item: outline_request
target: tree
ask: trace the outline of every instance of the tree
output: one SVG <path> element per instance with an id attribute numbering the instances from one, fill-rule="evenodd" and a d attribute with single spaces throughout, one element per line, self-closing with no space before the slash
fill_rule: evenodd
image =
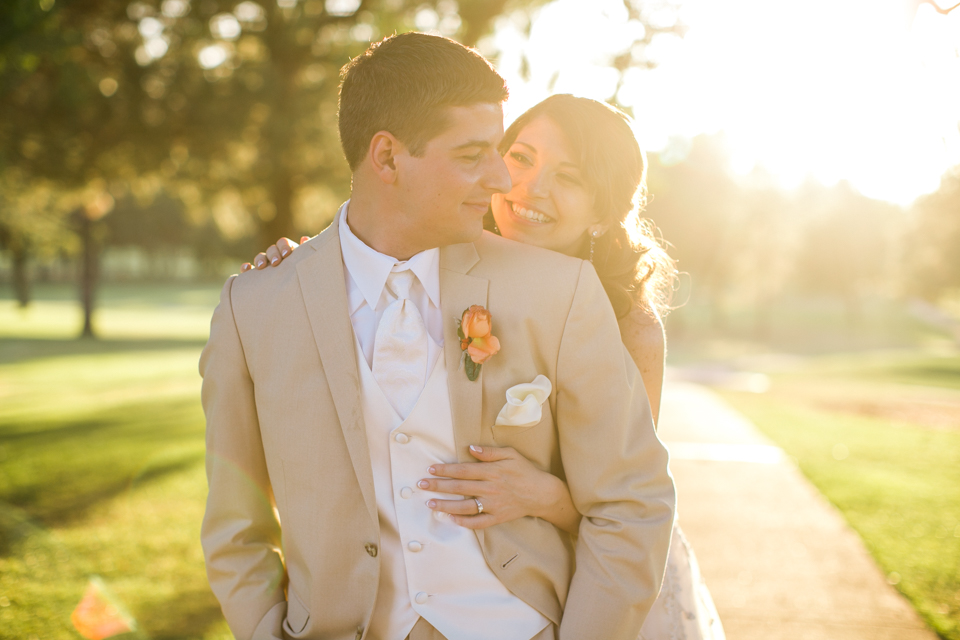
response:
<path id="1" fill-rule="evenodd" d="M 489 30 L 492 20 L 509 6 L 506 0 L 476 0 L 423 2 L 359 0 L 283 0 L 276 2 L 209 0 L 194 6 L 180 0 L 165 0 L 158 7 L 141 1 L 130 5 L 130 14 L 145 39 L 137 54 L 146 63 L 143 84 L 150 97 L 152 118 L 171 132 L 170 156 L 162 162 L 161 170 L 199 222 L 208 210 L 228 238 L 257 233 L 262 247 L 283 235 L 292 236 L 321 230 L 349 189 L 350 172 L 339 150 L 336 121 L 339 68 L 374 40 L 396 31 L 428 26 L 471 45 Z M 163 54 L 149 60 L 151 46 Z"/>
<path id="2" fill-rule="evenodd" d="M 650 156 L 649 189 L 652 195 L 646 214 L 655 222 L 671 246 L 670 253 L 676 259 L 680 270 L 690 274 L 692 293 L 708 301 L 715 326 L 725 326 L 724 300 L 729 290 L 738 281 L 735 277 L 736 258 L 740 244 L 743 212 L 739 204 L 740 189 L 729 173 L 723 139 L 718 136 L 699 136 L 692 141 L 675 140 L 663 153 Z"/>
<path id="3" fill-rule="evenodd" d="M 211 219 L 227 244 L 255 234 L 261 247 L 281 236 L 321 230 L 349 189 L 349 170 L 340 153 L 336 123 L 338 73 L 342 65 L 383 35 L 414 28 L 437 31 L 472 46 L 491 30 L 494 19 L 505 12 L 528 10 L 545 0 L 249 0 L 15 0 L 0 6 L 0 174 L 14 166 L 27 180 L 47 180 L 57 188 L 86 198 L 59 212 L 62 228 L 89 235 L 100 223 L 89 217 L 108 215 L 113 202 L 128 193 L 148 198 L 165 188 L 184 203 L 190 225 L 209 228 Z M 78 250 L 96 251 L 97 242 L 73 242 Z M 26 246 L 5 230 L 5 246 Z M 623 0 L 626 7 L 639 16 L 640 1 Z M 92 294 L 85 294 L 87 317 L 92 311 Z M 96 266 L 96 255 L 85 257 L 81 263 Z M 85 281 L 81 290 L 92 293 L 93 284 Z M 95 277 L 96 268 L 89 268 L 85 277 Z"/>
<path id="4" fill-rule="evenodd" d="M 799 290 L 822 295 L 835 295 L 843 301 L 848 327 L 855 327 L 861 319 L 861 301 L 866 294 L 889 292 L 890 284 L 896 280 L 897 260 L 897 241 L 903 220 L 903 213 L 899 206 L 865 197 L 845 181 L 829 188 L 818 185 L 808 185 L 798 196 L 799 213 L 806 219 L 795 268 L 794 283 Z"/>
<path id="5" fill-rule="evenodd" d="M 111 210 L 113 198 L 109 190 L 128 183 L 137 188 L 146 173 L 158 165 L 168 145 L 164 133 L 152 127 L 147 117 L 148 97 L 139 85 L 144 73 L 133 57 L 140 36 L 126 14 L 127 3 L 119 1 L 75 0 L 60 6 L 46 0 L 38 4 L 21 0 L 3 6 L 0 22 L 8 27 L 0 33 L 0 162 L 0 174 L 15 172 L 28 191 L 36 184 L 48 184 L 61 195 L 46 211 L 48 217 L 58 219 L 59 233 L 39 233 L 25 225 L 6 225 L 7 246 L 39 247 L 75 229 L 81 242 L 70 243 L 75 250 L 83 251 L 80 290 L 85 312 L 84 335 L 93 335 L 92 314 L 97 261 L 95 236 L 96 221 Z M 22 213 L 7 210 L 6 218 L 23 217 Z"/>
<path id="6" fill-rule="evenodd" d="M 917 200 L 911 209 L 912 227 L 907 239 L 906 258 L 909 276 L 909 290 L 933 302 L 945 294 L 960 290 L 960 204 L 960 167 L 956 167 L 944 175 L 938 190 Z"/>

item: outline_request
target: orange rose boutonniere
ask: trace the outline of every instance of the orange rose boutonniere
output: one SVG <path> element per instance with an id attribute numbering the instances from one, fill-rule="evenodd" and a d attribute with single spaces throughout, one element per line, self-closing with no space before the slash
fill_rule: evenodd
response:
<path id="1" fill-rule="evenodd" d="M 472 305 L 463 312 L 462 316 L 458 321 L 458 335 L 461 341 L 460 345 L 464 355 L 464 363 L 468 380 L 475 381 L 479 375 L 482 365 L 500 350 L 500 345 L 498 339 L 492 335 L 492 317 L 490 312 L 480 305 Z"/>

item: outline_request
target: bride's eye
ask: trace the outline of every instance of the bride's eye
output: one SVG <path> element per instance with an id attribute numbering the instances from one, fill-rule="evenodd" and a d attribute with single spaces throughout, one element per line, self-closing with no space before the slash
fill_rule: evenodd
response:
<path id="1" fill-rule="evenodd" d="M 525 154 L 520 152 L 512 151 L 508 154 L 512 159 L 518 163 L 523 165 L 528 166 L 532 165 L 532 160 Z"/>

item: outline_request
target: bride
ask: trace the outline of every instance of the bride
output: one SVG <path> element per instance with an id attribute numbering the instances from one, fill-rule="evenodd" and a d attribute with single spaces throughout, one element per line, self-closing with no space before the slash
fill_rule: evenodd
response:
<path id="1" fill-rule="evenodd" d="M 674 264 L 653 235 L 653 223 L 640 217 L 645 197 L 645 159 L 626 115 L 603 103 L 568 95 L 554 95 L 528 110 L 508 128 L 500 145 L 513 185 L 510 193 L 494 195 L 485 225 L 488 230 L 514 240 L 592 261 L 616 313 L 624 345 L 641 372 L 655 422 L 658 417 L 664 369 L 665 341 L 661 319 L 675 276 Z M 480 529 L 523 517 L 539 517 L 576 536 L 581 520 L 564 481 L 537 468 L 510 447 L 470 447 L 477 463 L 435 465 L 418 486 L 429 491 L 468 496 L 465 500 L 429 500 L 428 506 L 467 528 Z M 661 592 L 640 632 L 641 640 L 723 640 L 725 636 L 710 594 L 702 580 L 694 554 L 676 523 Z M 299 245 L 283 238 L 254 260 L 257 269 L 278 263 Z M 247 262 L 242 270 L 255 268 Z M 484 511 L 478 514 L 478 500 Z"/>

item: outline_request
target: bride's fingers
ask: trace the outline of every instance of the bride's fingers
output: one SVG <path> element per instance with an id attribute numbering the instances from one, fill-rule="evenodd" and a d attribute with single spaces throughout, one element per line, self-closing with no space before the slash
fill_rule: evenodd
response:
<path id="1" fill-rule="evenodd" d="M 485 468 L 485 465 L 481 463 L 453 463 L 449 464 L 435 464 L 430 467 L 428 471 L 435 476 L 469 480 L 485 480 L 491 477 L 491 469 Z"/>
<path id="2" fill-rule="evenodd" d="M 483 490 L 482 482 L 465 480 L 443 479 L 432 478 L 420 480 L 417 485 L 420 489 L 435 492 L 467 496 L 479 494 Z"/>
<path id="3" fill-rule="evenodd" d="M 241 273 L 248 271 L 252 269 L 253 269 L 253 265 L 251 263 L 247 262 L 241 265 Z"/>
<path id="4" fill-rule="evenodd" d="M 495 514 L 484 513 L 479 515 L 467 516 L 450 515 L 450 520 L 456 524 L 465 528 L 472 529 L 483 529 L 501 522 Z"/>
<path id="5" fill-rule="evenodd" d="M 256 269 L 261 269 L 265 268 L 268 264 L 266 254 L 262 252 L 258 253 L 253 262 Z"/>
<path id="6" fill-rule="evenodd" d="M 427 502 L 427 506 L 433 510 L 453 515 L 474 515 L 478 514 L 478 508 L 476 502 L 473 498 L 466 498 L 464 499 L 452 500 L 432 499 Z"/>
<path id="7" fill-rule="evenodd" d="M 299 245 L 290 239 L 285 237 L 282 237 L 277 241 L 275 245 L 279 251 L 281 257 L 286 257 Z"/>
<path id="8" fill-rule="evenodd" d="M 515 458 L 517 455 L 516 451 L 511 447 L 499 447 L 472 445 L 469 448 L 471 455 L 484 462 L 492 462 L 502 460 Z"/>
<path id="9" fill-rule="evenodd" d="M 273 267 L 280 263 L 282 259 L 279 248 L 275 245 L 271 245 L 266 251 L 266 255 L 269 262 Z"/>

